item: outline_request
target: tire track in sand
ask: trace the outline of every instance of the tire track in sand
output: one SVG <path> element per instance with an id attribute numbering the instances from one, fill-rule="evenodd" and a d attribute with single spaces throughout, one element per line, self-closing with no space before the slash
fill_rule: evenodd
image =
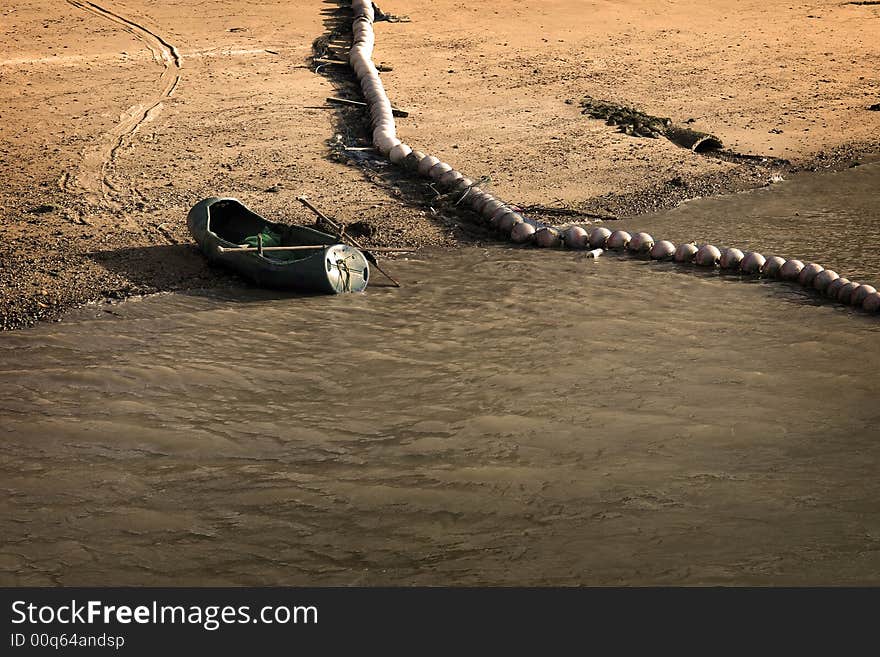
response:
<path id="1" fill-rule="evenodd" d="M 119 192 L 109 178 L 108 170 L 124 141 L 137 132 L 143 124 L 156 118 L 161 111 L 164 101 L 171 97 L 179 84 L 181 76 L 182 59 L 176 47 L 154 32 L 134 21 L 92 2 L 76 0 L 66 0 L 70 5 L 115 23 L 143 43 L 151 53 L 154 61 L 164 68 L 159 78 L 156 93 L 145 101 L 132 106 L 123 112 L 117 125 L 110 131 L 102 135 L 94 146 L 85 148 L 81 170 L 76 176 L 63 175 L 60 186 L 70 193 L 72 184 L 80 188 L 92 202 L 103 202 L 112 207 L 119 207 L 108 192 Z"/>

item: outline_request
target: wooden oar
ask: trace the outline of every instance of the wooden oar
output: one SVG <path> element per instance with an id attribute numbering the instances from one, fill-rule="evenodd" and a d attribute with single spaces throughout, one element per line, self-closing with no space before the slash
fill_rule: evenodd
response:
<path id="1" fill-rule="evenodd" d="M 318 245 L 308 245 L 260 247 L 249 246 L 243 247 L 225 247 L 219 246 L 217 250 L 221 253 L 255 252 L 264 251 L 286 251 L 307 250 L 322 249 L 333 245 L 327 244 L 320 244 Z M 410 252 L 415 250 L 412 248 L 380 247 L 378 248 L 371 248 L 370 251 L 381 252 Z"/>
<path id="2" fill-rule="evenodd" d="M 363 251 L 368 252 L 372 250 L 364 247 L 354 238 L 344 233 L 344 227 L 337 224 L 310 203 L 305 196 L 300 196 L 296 198 L 317 216 L 331 226 L 336 231 L 340 238 L 349 241 L 351 245 Z M 374 258 L 373 264 L 379 272 L 387 278 L 397 287 L 401 287 L 400 283 L 381 268 Z"/>

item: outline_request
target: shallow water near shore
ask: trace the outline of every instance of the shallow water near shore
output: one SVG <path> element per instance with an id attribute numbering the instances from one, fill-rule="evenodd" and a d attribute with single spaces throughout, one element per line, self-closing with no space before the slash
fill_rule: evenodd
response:
<path id="1" fill-rule="evenodd" d="M 428 253 L 388 264 L 404 288 L 382 287 L 378 275 L 366 294 L 299 298 L 245 289 L 178 294 L 80 309 L 61 323 L 0 335 L 0 477 L 0 583 L 14 584 L 880 584 L 880 403 L 880 321 L 788 286 L 609 255 L 593 261 L 578 253 L 497 247 Z M 877 235 L 880 224 L 880 166 L 871 165 L 838 174 L 804 177 L 753 193 L 693 202 L 666 214 L 625 223 L 661 238 L 694 239 L 814 260 L 875 283 L 880 280 Z"/>

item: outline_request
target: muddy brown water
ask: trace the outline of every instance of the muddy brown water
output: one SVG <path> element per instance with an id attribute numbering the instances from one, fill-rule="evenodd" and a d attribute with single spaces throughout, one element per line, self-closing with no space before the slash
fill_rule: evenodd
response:
<path id="1" fill-rule="evenodd" d="M 388 265 L 406 285 L 399 290 L 374 284 L 365 295 L 294 297 L 244 290 L 207 291 L 83 308 L 58 323 L 0 335 L 0 583 L 12 584 L 880 584 L 880 380 L 880 321 L 781 284 L 753 281 L 614 256 L 591 260 L 575 253 L 499 247 L 423 254 Z M 628 223 L 661 237 L 694 238 L 818 260 L 868 280 L 879 281 L 880 166 L 872 165 L 837 174 L 805 177 L 750 194 L 693 202 L 666 214 Z"/>

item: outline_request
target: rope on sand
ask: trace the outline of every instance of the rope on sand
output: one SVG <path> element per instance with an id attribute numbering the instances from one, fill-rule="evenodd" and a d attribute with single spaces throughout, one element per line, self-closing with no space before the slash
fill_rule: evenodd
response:
<path id="1" fill-rule="evenodd" d="M 371 0 L 352 0 L 353 38 L 349 61 L 358 78 L 370 112 L 374 147 L 393 163 L 431 179 L 444 191 L 461 194 L 460 202 L 470 207 L 503 236 L 516 243 L 530 243 L 543 248 L 565 246 L 578 249 L 592 248 L 591 254 L 595 256 L 603 249 L 619 250 L 657 260 L 671 259 L 677 263 L 721 268 L 729 272 L 795 281 L 832 299 L 872 312 L 880 312 L 880 294 L 873 286 L 852 281 L 818 264 L 772 256 L 766 257 L 756 252 L 745 253 L 735 248 L 720 249 L 708 244 L 698 246 L 692 243 L 677 246 L 666 240 L 656 241 L 647 233 L 632 234 L 621 230 L 612 232 L 604 227 L 593 228 L 589 235 L 580 225 L 558 229 L 526 217 L 515 208 L 480 188 L 475 181 L 437 157 L 415 150 L 397 137 L 392 106 L 372 59 L 375 42 L 373 23 L 376 17 L 375 8 Z"/>

